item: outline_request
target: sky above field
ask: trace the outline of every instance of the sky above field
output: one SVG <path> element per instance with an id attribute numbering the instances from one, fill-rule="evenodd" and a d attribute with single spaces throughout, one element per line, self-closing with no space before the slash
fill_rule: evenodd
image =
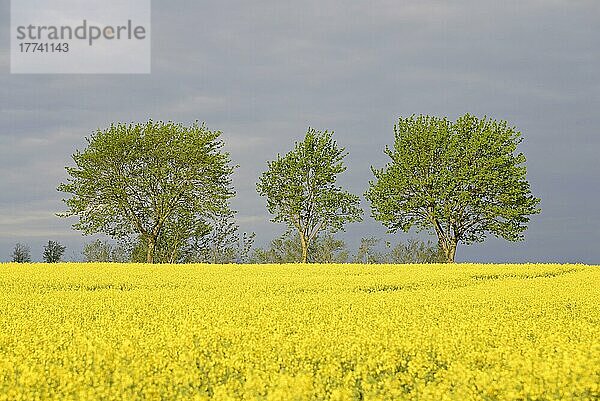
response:
<path id="1" fill-rule="evenodd" d="M 42 244 L 53 238 L 67 245 L 66 258 L 79 258 L 83 242 L 91 240 L 70 229 L 71 221 L 54 216 L 65 208 L 55 187 L 67 177 L 64 169 L 76 149 L 82 149 L 90 132 L 119 121 L 171 120 L 181 122 L 204 121 L 210 129 L 221 130 L 232 159 L 239 166 L 233 179 L 238 194 L 233 203 L 241 230 L 257 232 L 257 245 L 263 245 L 284 230 L 282 226 L 271 222 L 263 200 L 256 193 L 255 184 L 266 163 L 278 153 L 285 153 L 310 127 L 334 130 L 338 143 L 346 147 L 348 171 L 339 179 L 348 189 L 362 196 L 371 177 L 370 166 L 382 167 L 387 161 L 382 149 L 393 141 L 393 125 L 399 116 L 423 113 L 454 118 L 467 112 L 507 120 L 524 134 L 521 150 L 527 155 L 528 177 L 534 194 L 542 199 L 542 213 L 532 218 L 525 242 L 515 244 L 492 238 L 482 244 L 458 248 L 457 261 L 544 261 L 600 263 L 600 40 L 600 2 L 595 0 L 425 1 L 374 0 L 370 1 L 312 0 L 297 2 L 267 1 L 152 1 L 152 75 L 10 75 L 9 0 L 0 1 L 0 260 L 7 260 L 16 241 L 30 244 L 34 258 L 40 260 Z M 387 235 L 381 225 L 369 217 L 369 206 L 363 199 L 366 221 L 350 225 L 342 236 L 354 248 L 362 235 L 406 240 L 415 233 Z"/>

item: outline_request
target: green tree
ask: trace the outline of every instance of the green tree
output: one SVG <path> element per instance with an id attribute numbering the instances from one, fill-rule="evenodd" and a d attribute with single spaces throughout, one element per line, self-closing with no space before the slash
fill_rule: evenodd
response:
<path id="1" fill-rule="evenodd" d="M 483 242 L 487 233 L 512 241 L 522 240 L 530 215 L 539 213 L 539 200 L 532 195 L 526 177 L 525 156 L 516 149 L 522 140 L 521 133 L 504 121 L 497 121 L 485 117 L 481 120 L 467 113 L 454 123 L 447 119 L 421 115 L 401 118 L 394 127 L 395 139 L 393 150 L 386 147 L 385 152 L 391 159 L 390 163 L 382 170 L 372 169 L 376 180 L 370 182 L 366 195 L 372 206 L 372 216 L 383 224 L 392 232 L 399 230 L 407 231 L 412 227 L 419 229 L 433 229 L 437 235 L 440 248 L 444 251 L 447 262 L 454 262 L 457 243 Z"/>
<path id="2" fill-rule="evenodd" d="M 324 131 L 324 132 L 309 128 L 303 141 L 296 143 L 294 149 L 282 157 L 278 155 L 276 160 L 268 162 L 268 170 L 262 174 L 257 185 L 258 194 L 267 198 L 267 208 L 274 217 L 271 221 L 285 223 L 289 228 L 298 231 L 302 253 L 301 262 L 306 263 L 311 244 L 320 232 L 327 231 L 333 233 L 344 228 L 345 223 L 360 221 L 362 212 L 359 206 L 359 198 L 336 185 L 337 176 L 346 170 L 342 160 L 347 154 L 344 148 L 338 147 L 332 136 L 334 132 Z"/>
<path id="3" fill-rule="evenodd" d="M 397 264 L 401 264 L 416 263 L 420 264 L 427 263 L 441 263 L 445 261 L 445 256 L 438 246 L 434 246 L 429 242 L 425 242 L 412 238 L 408 239 L 405 243 L 399 242 L 395 245 L 389 242 L 385 242 L 385 250 L 381 250 L 381 239 L 373 237 L 362 238 L 354 259 L 354 263 L 369 264 L 380 264 L 384 263 Z"/>
<path id="4" fill-rule="evenodd" d="M 47 245 L 44 246 L 43 255 L 43 261 L 46 263 L 56 263 L 60 262 L 63 255 L 66 249 L 67 248 L 58 242 L 50 240 Z"/>
<path id="5" fill-rule="evenodd" d="M 30 263 L 31 261 L 31 257 L 29 245 L 18 243 L 14 246 L 12 257 L 12 262 L 17 263 Z"/>
<path id="6" fill-rule="evenodd" d="M 73 196 L 65 200 L 68 210 L 61 217 L 77 216 L 79 220 L 73 227 L 86 234 L 103 233 L 118 239 L 134 235 L 145 243 L 146 263 L 154 263 L 159 241 L 181 241 L 206 226 L 210 216 L 222 213 L 228 206 L 228 199 L 234 195 L 230 177 L 233 171 L 228 153 L 223 152 L 219 131 L 211 131 L 196 122 L 190 126 L 169 122 L 150 122 L 131 124 L 114 124 L 104 130 L 99 130 L 90 136 L 86 150 L 73 153 L 74 167 L 65 167 L 69 177 L 67 181 L 59 186 L 58 190 Z M 185 226 L 187 231 L 177 231 Z"/>

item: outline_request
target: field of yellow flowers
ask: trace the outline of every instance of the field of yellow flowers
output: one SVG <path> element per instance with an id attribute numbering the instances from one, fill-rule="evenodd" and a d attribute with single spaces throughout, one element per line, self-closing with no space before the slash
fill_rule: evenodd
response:
<path id="1" fill-rule="evenodd" d="M 48 265 L 26 265 L 0 264 L 0 400 L 229 400 L 595 400 L 600 399 L 600 266 L 566 265 L 271 265 L 253 266 L 70 264 Z"/>

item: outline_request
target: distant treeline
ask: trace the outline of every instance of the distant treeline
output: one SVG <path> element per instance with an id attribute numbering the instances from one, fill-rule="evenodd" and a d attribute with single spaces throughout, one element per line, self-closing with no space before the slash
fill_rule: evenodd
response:
<path id="1" fill-rule="evenodd" d="M 58 215 L 78 219 L 72 227 L 86 235 L 103 234 L 114 239 L 119 246 L 97 241 L 86 245 L 83 258 L 92 261 L 127 261 L 153 263 L 231 263 L 338 262 L 387 263 L 454 261 L 457 245 L 484 241 L 489 234 L 511 241 L 521 241 L 531 215 L 538 213 L 540 200 L 532 195 L 526 178 L 525 157 L 518 149 L 522 134 L 506 122 L 466 114 L 455 120 L 423 115 L 400 118 L 394 128 L 394 145 L 383 149 L 390 162 L 382 168 L 371 167 L 373 177 L 363 195 L 370 205 L 370 215 L 392 232 L 427 231 L 437 236 L 436 246 L 414 240 L 404 244 L 383 244 L 372 238 L 363 239 L 360 248 L 351 253 L 343 242 L 333 236 L 348 224 L 362 221 L 364 212 L 360 206 L 360 197 L 338 185 L 338 177 L 346 171 L 345 158 L 349 153 L 335 140 L 331 131 L 309 128 L 303 139 L 295 143 L 289 152 L 266 162 L 266 170 L 257 178 L 256 191 L 264 198 L 273 222 L 284 224 L 288 230 L 286 235 L 273 241 L 266 249 L 253 249 L 254 233 L 240 233 L 230 201 L 237 194 L 232 184 L 232 175 L 237 167 L 224 149 L 220 131 L 212 131 L 197 122 L 189 126 L 172 122 L 118 123 L 92 133 L 85 149 L 72 154 L 74 166 L 65 167 L 69 178 L 57 188 L 68 197 L 64 201 L 68 210 Z M 61 244 L 49 242 L 44 251 L 44 261 L 57 261 L 65 251 Z M 22 249 L 17 246 L 13 260 L 26 260 Z"/>
<path id="2" fill-rule="evenodd" d="M 336 238 L 329 233 L 317 238 L 311 245 L 308 263 L 358 263 L 367 264 L 384 263 L 395 264 L 418 263 L 445 263 L 445 256 L 437 245 L 417 239 L 411 239 L 393 244 L 374 237 L 363 238 L 356 250 L 350 250 L 345 241 Z M 253 247 L 254 236 L 243 235 L 241 240 L 218 249 L 212 244 L 198 252 L 190 251 L 185 257 L 174 262 L 166 255 L 157 255 L 156 263 L 210 263 L 225 264 L 236 263 L 240 264 L 297 263 L 302 261 L 302 249 L 297 234 L 288 232 L 273 240 L 267 247 Z M 124 263 L 146 263 L 146 252 L 143 242 L 129 243 L 115 243 L 105 240 L 97 239 L 85 244 L 79 257 L 74 257 L 69 261 Z M 50 241 L 44 248 L 43 263 L 52 263 L 61 262 L 66 248 L 56 241 Z M 15 263 L 32 263 L 30 248 L 26 244 L 18 243 L 14 248 L 11 261 Z"/>

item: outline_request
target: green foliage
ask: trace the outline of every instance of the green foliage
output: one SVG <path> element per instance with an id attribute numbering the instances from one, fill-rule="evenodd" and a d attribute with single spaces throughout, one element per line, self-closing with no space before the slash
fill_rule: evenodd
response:
<path id="1" fill-rule="evenodd" d="M 354 263 L 368 264 L 381 263 L 385 263 L 385 255 L 377 250 L 376 248 L 381 239 L 373 237 L 368 237 L 366 238 L 361 238 L 361 242 L 354 258 Z"/>
<path id="2" fill-rule="evenodd" d="M 516 149 L 521 140 L 521 133 L 510 127 L 506 121 L 496 121 L 485 117 L 481 120 L 467 113 L 455 122 L 442 118 L 421 115 L 401 118 L 395 126 L 395 141 L 392 149 L 386 147 L 385 152 L 391 159 L 390 163 L 382 170 L 372 169 L 375 177 L 365 195 L 372 205 L 372 216 L 383 224 L 392 232 L 400 230 L 407 231 L 412 228 L 434 230 L 448 262 L 453 262 L 457 244 L 483 241 L 488 233 L 512 241 L 522 240 L 530 215 L 539 213 L 539 200 L 532 195 L 526 177 L 525 156 Z"/>
<path id="3" fill-rule="evenodd" d="M 157 242 L 155 257 L 155 263 L 215 263 L 219 264 L 234 263 L 247 263 L 255 237 L 255 233 L 239 233 L 239 228 L 234 220 L 234 212 L 228 211 L 225 215 L 212 216 L 208 224 L 204 226 L 202 231 L 189 234 L 187 239 L 179 233 L 185 233 L 185 227 L 179 228 L 172 227 L 163 231 Z M 139 238 L 131 242 L 131 261 L 135 263 L 144 263 L 147 252 L 147 243 Z"/>
<path id="4" fill-rule="evenodd" d="M 184 251 L 183 262 L 212 263 L 224 264 L 229 263 L 246 263 L 255 238 L 255 233 L 239 233 L 239 227 L 234 220 L 234 213 L 231 211 L 222 215 L 214 216 L 210 226 L 210 230 L 206 235 L 199 237 Z"/>
<path id="5" fill-rule="evenodd" d="M 314 242 L 313 261 L 316 263 L 326 263 L 330 264 L 339 263 L 346 263 L 349 261 L 350 257 L 349 253 L 343 240 L 335 238 L 332 234 L 325 234 L 327 235 L 318 236 Z"/>
<path id="6" fill-rule="evenodd" d="M 188 127 L 181 124 L 150 121 L 142 124 L 114 124 L 104 131 L 98 130 L 88 140 L 87 148 L 72 155 L 76 167 L 67 167 L 68 181 L 59 186 L 58 190 L 71 195 L 69 199 L 64 200 L 68 208 L 63 217 L 76 216 L 80 219 L 73 227 L 87 234 L 104 233 L 114 238 L 122 239 L 134 235 L 146 243 L 146 261 L 152 264 L 157 247 L 164 246 L 157 253 L 164 253 L 181 248 L 189 239 L 207 232 L 211 216 L 222 214 L 228 209 L 228 201 L 233 195 L 230 176 L 233 171 L 228 153 L 222 151 L 223 144 L 219 139 L 221 132 L 210 131 L 203 125 L 196 123 Z"/>
<path id="7" fill-rule="evenodd" d="M 398 242 L 395 246 L 388 242 L 385 243 L 385 250 L 380 249 L 381 239 L 373 237 L 362 238 L 354 259 L 354 263 L 371 264 L 414 264 L 441 263 L 445 261 L 445 256 L 442 250 L 437 246 L 427 242 L 411 238 L 404 242 Z"/>
<path id="8" fill-rule="evenodd" d="M 256 235 L 254 232 L 250 233 L 244 232 L 238 241 L 238 248 L 237 246 L 238 251 L 235 262 L 238 263 L 250 263 L 250 259 Z"/>
<path id="9" fill-rule="evenodd" d="M 415 239 L 409 239 L 406 243 L 400 242 L 395 245 L 388 243 L 381 245 L 381 239 L 373 237 L 363 238 L 355 254 L 351 257 L 345 242 L 329 234 L 317 236 L 311 244 L 308 263 L 341 263 L 382 264 L 431 263 L 440 263 L 444 261 L 445 257 L 437 245 Z M 260 248 L 255 249 L 249 263 L 263 264 L 268 263 L 297 263 L 302 260 L 302 251 L 298 232 L 288 231 L 278 238 L 274 239 L 266 249 Z"/>
<path id="10" fill-rule="evenodd" d="M 296 231 L 290 230 L 272 241 L 267 249 L 258 248 L 254 250 L 250 259 L 250 263 L 264 264 L 267 263 L 297 263 L 302 261 L 303 253 L 300 238 L 300 234 Z M 349 257 L 345 242 L 342 240 L 334 238 L 330 233 L 325 235 L 317 236 L 311 243 L 309 249 L 307 263 L 348 263 Z"/>
<path id="11" fill-rule="evenodd" d="M 47 245 L 44 246 L 43 255 L 43 259 L 44 263 L 56 263 L 60 262 L 63 255 L 66 249 L 66 247 L 59 243 L 54 241 L 50 240 Z"/>
<path id="12" fill-rule="evenodd" d="M 387 244 L 388 248 L 392 248 L 387 252 L 386 262 L 394 264 L 405 264 L 442 263 L 446 261 L 445 255 L 443 251 L 439 246 L 412 238 L 405 242 L 400 242 L 392 247 L 391 244 Z"/>
<path id="13" fill-rule="evenodd" d="M 206 246 L 203 247 L 202 260 L 211 263 L 230 263 L 234 261 L 238 239 L 237 233 L 238 227 L 233 218 L 233 213 L 217 216 L 214 220 L 212 226 L 213 228 L 207 237 Z"/>
<path id="14" fill-rule="evenodd" d="M 256 264 L 281 263 L 297 263 L 302 260 L 302 249 L 299 238 L 299 234 L 292 235 L 290 231 L 278 238 L 272 240 L 268 248 L 258 248 L 253 251 L 250 261 Z"/>
<path id="15" fill-rule="evenodd" d="M 84 262 L 102 262 L 125 263 L 130 262 L 130 256 L 128 251 L 123 246 L 110 244 L 108 241 L 102 241 L 98 239 L 89 243 L 85 244 L 82 253 Z"/>
<path id="16" fill-rule="evenodd" d="M 328 131 L 319 131 L 309 128 L 303 141 L 295 144 L 294 149 L 282 157 L 278 155 L 276 160 L 268 162 L 268 170 L 262 174 L 257 185 L 258 194 L 267 198 L 267 210 L 274 215 L 272 221 L 284 223 L 290 228 L 298 231 L 302 252 L 302 262 L 307 262 L 311 244 L 321 231 L 335 232 L 343 229 L 346 223 L 360 221 L 362 212 L 359 206 L 359 198 L 336 185 L 337 176 L 346 170 L 342 160 L 347 154 L 344 148 L 339 148 L 332 137 L 333 133 Z"/>
<path id="17" fill-rule="evenodd" d="M 30 263 L 31 261 L 31 257 L 29 245 L 18 243 L 14 246 L 12 257 L 12 262 L 17 263 Z"/>

